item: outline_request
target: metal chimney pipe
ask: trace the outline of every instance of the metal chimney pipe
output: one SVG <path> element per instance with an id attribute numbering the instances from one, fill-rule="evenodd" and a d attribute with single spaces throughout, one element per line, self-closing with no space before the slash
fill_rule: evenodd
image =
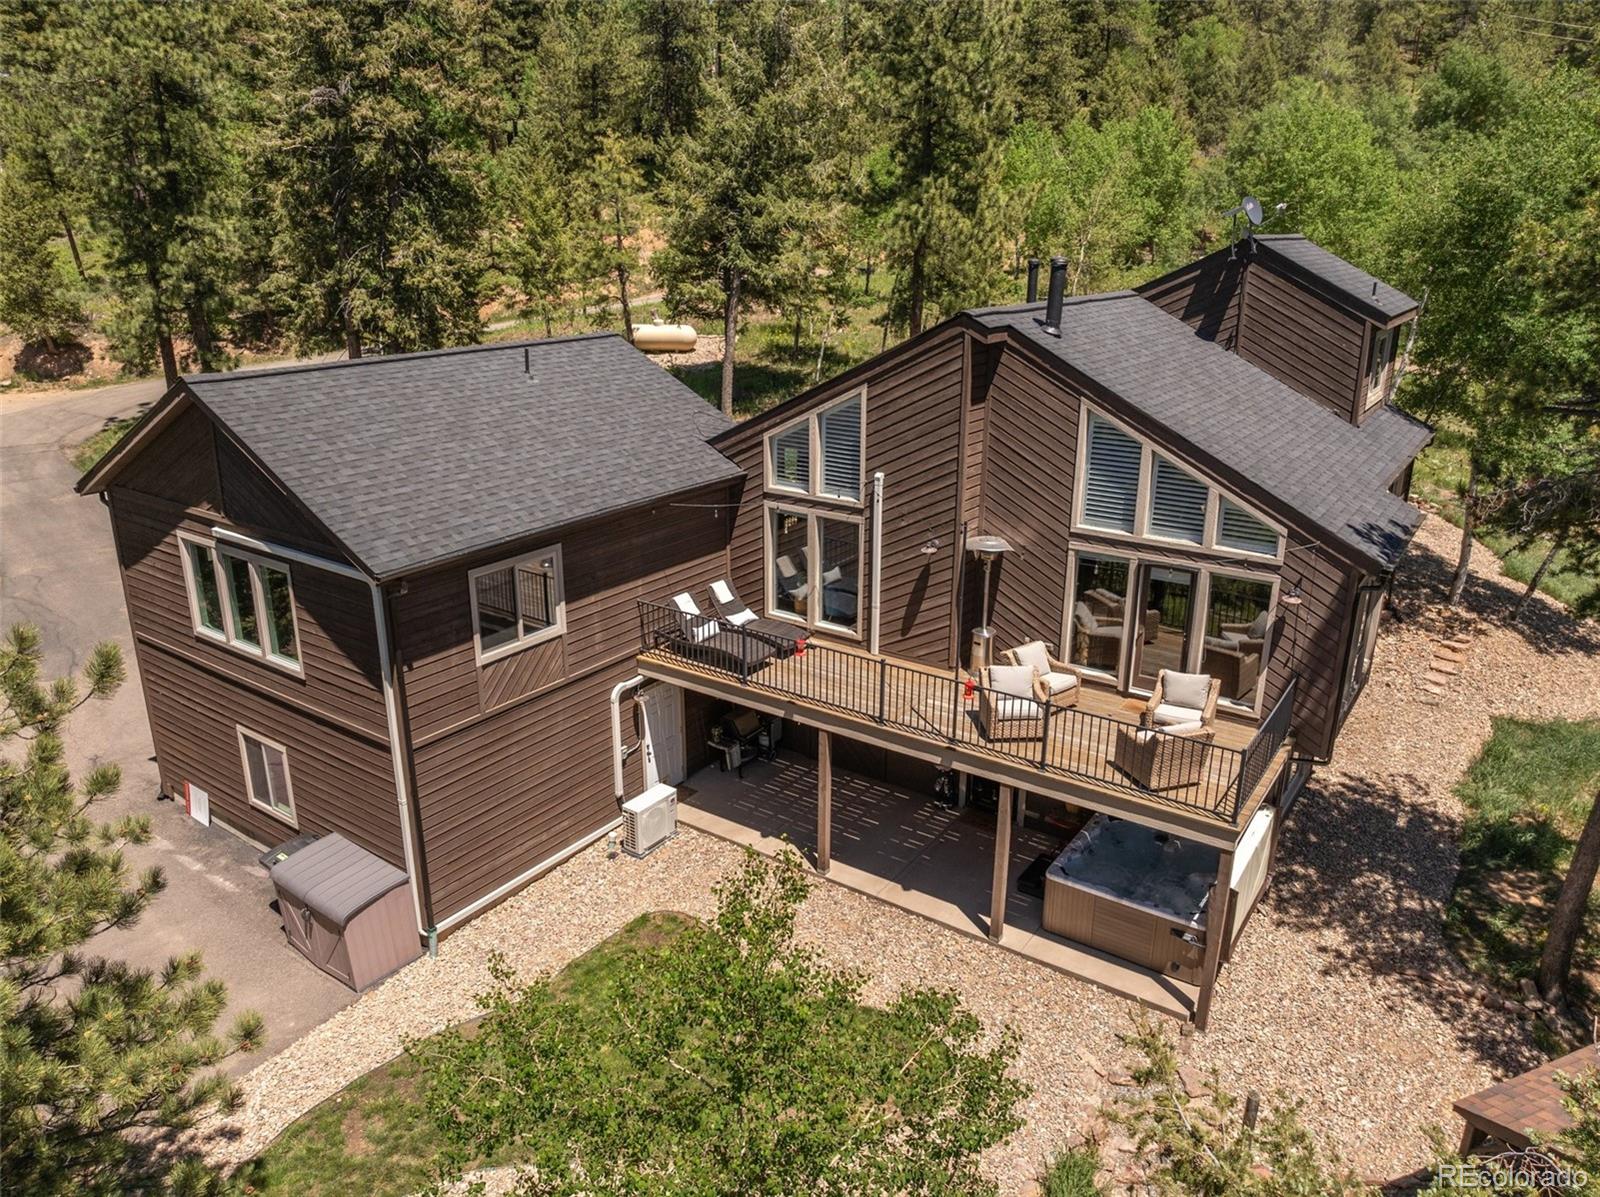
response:
<path id="1" fill-rule="evenodd" d="M 1066 261 L 1064 257 L 1056 256 L 1051 259 L 1051 269 L 1047 302 L 1043 330 L 1050 335 L 1059 336 L 1066 280 Z"/>
<path id="2" fill-rule="evenodd" d="M 1040 260 L 1036 257 L 1028 257 L 1027 262 L 1027 279 L 1026 302 L 1031 304 L 1038 301 L 1038 286 L 1040 266 Z"/>

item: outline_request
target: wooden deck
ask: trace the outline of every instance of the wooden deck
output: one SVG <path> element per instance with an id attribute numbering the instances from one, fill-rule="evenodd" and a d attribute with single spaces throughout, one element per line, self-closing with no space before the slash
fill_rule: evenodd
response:
<path id="1" fill-rule="evenodd" d="M 1220 715 L 1199 783 L 1158 792 L 1144 789 L 1110 763 L 1119 728 L 1136 726 L 1139 702 L 1097 685 L 1086 685 L 1077 707 L 1053 713 L 1048 738 L 991 739 L 980 724 L 977 702 L 954 673 L 830 644 L 823 650 L 767 661 L 743 678 L 726 667 L 695 660 L 667 647 L 641 652 L 637 662 L 643 675 L 978 776 L 1154 826 L 1222 848 L 1231 847 L 1284 772 L 1293 748 L 1292 734 L 1273 752 L 1248 795 L 1238 795 L 1235 783 L 1242 756 L 1257 732 L 1255 723 Z"/>

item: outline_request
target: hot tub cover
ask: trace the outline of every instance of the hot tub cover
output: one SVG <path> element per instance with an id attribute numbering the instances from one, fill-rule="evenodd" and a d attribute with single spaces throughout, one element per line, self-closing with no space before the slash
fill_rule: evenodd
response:
<path id="1" fill-rule="evenodd" d="M 335 833 L 323 837 L 273 867 L 271 873 L 272 882 L 282 894 L 341 928 L 363 910 L 394 889 L 407 883 L 407 873 Z"/>

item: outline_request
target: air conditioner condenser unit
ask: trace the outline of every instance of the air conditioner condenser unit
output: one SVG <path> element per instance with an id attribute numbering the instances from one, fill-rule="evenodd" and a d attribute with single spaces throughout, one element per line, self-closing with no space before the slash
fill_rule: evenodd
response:
<path id="1" fill-rule="evenodd" d="M 644 857 L 676 834 L 677 826 L 677 795 L 675 787 L 659 782 L 623 804 L 624 826 L 623 846 L 625 851 L 635 857 Z"/>

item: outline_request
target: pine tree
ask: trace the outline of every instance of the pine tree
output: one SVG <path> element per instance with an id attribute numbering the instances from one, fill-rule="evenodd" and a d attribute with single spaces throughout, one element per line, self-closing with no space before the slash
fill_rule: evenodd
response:
<path id="1" fill-rule="evenodd" d="M 896 275 L 887 313 L 890 324 L 919 334 L 932 308 L 947 312 L 986 298 L 1000 255 L 997 194 L 1001 179 L 1004 135 L 1012 123 L 1017 57 L 1018 10 L 1012 0 L 923 5 L 886 2 L 874 6 L 871 60 L 878 85 L 873 98 L 889 148 L 891 167 L 875 200 L 884 213 L 889 262 Z"/>
<path id="2" fill-rule="evenodd" d="M 671 157 L 664 186 L 668 211 L 667 244 L 653 259 L 652 269 L 665 285 L 670 308 L 701 315 L 720 314 L 724 336 L 720 405 L 732 417 L 738 316 L 753 300 L 770 299 L 780 275 L 779 256 L 795 228 L 790 222 L 806 210 L 793 202 L 813 185 L 818 131 L 832 125 L 818 110 L 824 96 L 811 69 L 816 58 L 803 50 L 817 30 L 807 26 L 823 14 L 784 0 L 763 0 L 719 9 L 717 63 L 697 132 L 680 139 Z"/>
<path id="3" fill-rule="evenodd" d="M 638 10 L 642 72 L 638 130 L 652 146 L 652 160 L 657 169 L 664 167 L 673 139 L 694 132 L 698 123 L 707 66 L 713 56 L 714 7 L 699 0 L 643 0 Z"/>
<path id="4" fill-rule="evenodd" d="M 223 983 L 203 978 L 198 953 L 174 959 L 158 974 L 84 953 L 97 935 L 136 923 L 165 885 L 159 870 L 148 870 L 130 885 L 121 846 L 149 839 L 148 820 L 138 816 L 98 825 L 89 815 L 94 803 L 113 794 L 121 782 L 116 766 L 100 765 L 75 784 L 65 765 L 64 724 L 80 702 L 110 695 L 122 682 L 125 668 L 115 644 L 98 645 L 85 668 L 83 698 L 71 677 L 42 684 L 38 632 L 19 625 L 0 648 L 0 893 L 0 934 L 4 950 L 0 973 L 0 1165 L 8 1190 L 33 1196 L 112 1197 L 159 1189 L 191 1195 L 216 1191 L 217 1178 L 192 1159 L 174 1159 L 172 1137 L 205 1111 L 234 1101 L 233 1086 L 211 1070 L 229 1055 L 257 1048 L 263 1031 L 257 1015 L 244 1013 L 224 1038 L 212 1032 L 227 1003 Z"/>
<path id="5" fill-rule="evenodd" d="M 473 49 L 474 24 L 453 0 L 421 0 L 401 6 L 378 0 L 284 0 L 272 55 L 275 63 L 263 175 L 272 187 L 276 219 L 274 297 L 284 310 L 290 338 L 302 352 L 342 346 L 352 359 L 369 350 L 397 352 L 470 342 L 479 336 L 488 262 L 484 173 L 485 131 L 501 117 L 494 79 Z"/>
<path id="6" fill-rule="evenodd" d="M 58 341 L 71 336 L 83 315 L 62 271 L 52 240 L 60 228 L 55 210 L 40 189 L 30 184 L 12 159 L 0 169 L 0 321 L 28 343 L 40 342 L 53 354 Z"/>
<path id="7" fill-rule="evenodd" d="M 129 4 L 114 0 L 87 0 L 66 10 L 71 17 L 57 33 L 52 84 L 74 98 L 70 131 L 74 172 L 86 196 L 94 227 L 106 243 L 108 273 L 125 321 L 153 343 L 169 386 L 181 370 L 174 335 L 186 332 L 204 369 L 218 365 L 217 300 L 226 290 L 228 208 L 236 201 L 237 175 L 225 144 L 227 89 L 239 16 L 251 11 L 205 0 L 176 4 Z"/>

